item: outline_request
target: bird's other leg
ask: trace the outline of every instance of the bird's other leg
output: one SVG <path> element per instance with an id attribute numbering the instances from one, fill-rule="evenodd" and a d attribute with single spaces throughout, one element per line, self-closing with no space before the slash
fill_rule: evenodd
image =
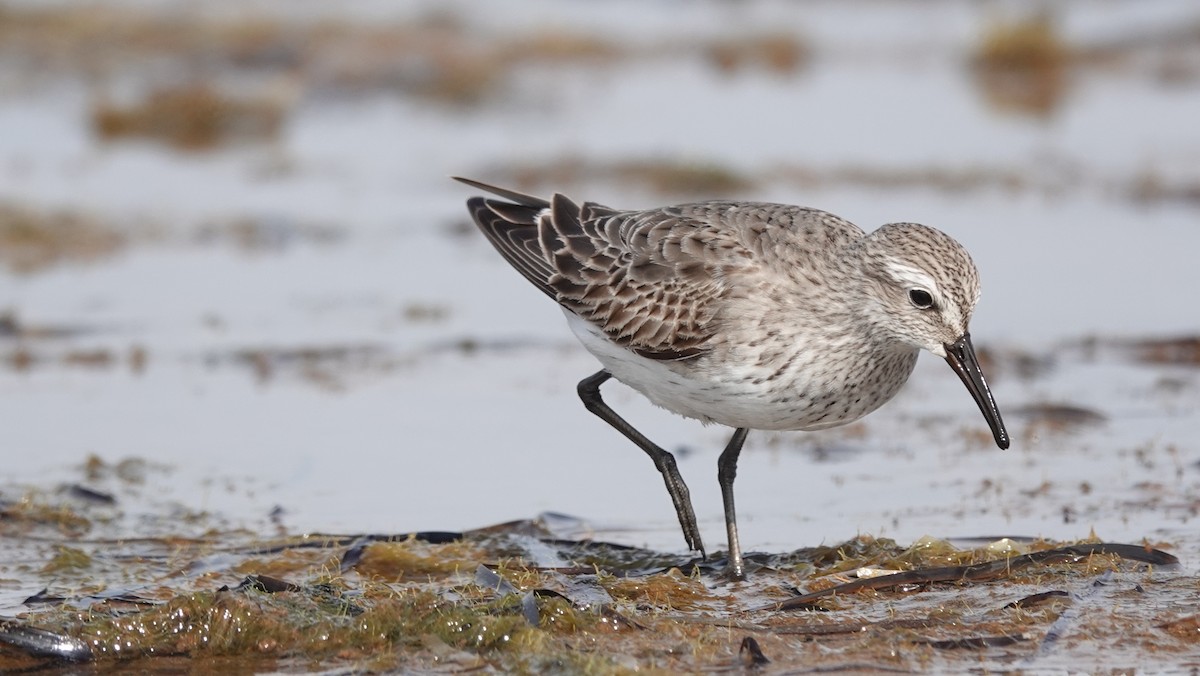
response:
<path id="1" fill-rule="evenodd" d="M 663 478 L 674 505 L 687 545 L 704 557 L 705 552 L 687 486 L 679 472 L 674 456 L 652 442 L 616 413 L 603 401 L 599 389 L 602 384 L 612 377 L 609 372 L 602 370 L 580 381 L 577 388 L 579 396 L 588 410 L 606 422 L 640 447 L 652 460 Z"/>
<path id="2" fill-rule="evenodd" d="M 738 458 L 748 433 L 748 428 L 737 428 L 718 460 L 718 479 L 721 488 L 728 539 L 728 562 L 725 573 L 733 579 L 740 580 L 745 579 L 745 567 L 741 551 L 737 528 L 734 502 L 733 485 L 736 475 Z"/>

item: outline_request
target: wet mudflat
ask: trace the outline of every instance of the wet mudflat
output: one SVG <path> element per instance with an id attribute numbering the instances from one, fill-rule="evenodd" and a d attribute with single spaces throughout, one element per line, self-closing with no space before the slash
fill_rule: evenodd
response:
<path id="1" fill-rule="evenodd" d="M 6 467 L 0 485 L 0 670 L 129 666 L 149 670 L 704 670 L 946 672 L 1188 671 L 1199 665 L 1195 519 L 1200 508 L 1200 318 L 1195 309 L 1200 183 L 1200 14 L 1183 2 L 981 6 L 950 2 L 575 3 L 531 0 L 488 13 L 459 2 L 242 3 L 108 2 L 85 5 L 0 2 L 0 418 Z M 758 571 L 738 585 L 686 552 L 660 478 L 642 454 L 582 409 L 573 386 L 597 366 L 572 340 L 557 310 L 508 268 L 469 224 L 454 174 L 632 208 L 716 196 L 783 201 L 828 209 L 871 229 L 886 221 L 924 221 L 962 240 L 980 267 L 984 292 L 971 331 L 1014 443 L 997 451 L 968 396 L 944 365 L 926 358 L 898 398 L 860 423 L 823 433 L 752 435 L 739 467 L 741 538 Z M 677 455 L 708 542 L 723 533 L 715 460 L 728 432 L 669 416 L 616 384 L 605 397 L 643 431 Z"/>
<path id="2" fill-rule="evenodd" d="M 724 579 L 720 555 L 707 561 L 624 545 L 559 538 L 555 531 L 579 526 L 560 514 L 470 531 L 264 537 L 259 531 L 210 529 L 203 514 L 180 520 L 199 535 L 105 538 L 104 533 L 130 530 L 116 495 L 77 484 L 3 506 L 3 571 L 10 581 L 5 608 L 14 612 L 0 627 L 0 667 L 14 671 L 66 666 L 173 672 L 184 669 L 285 670 L 501 670 L 606 673 L 629 669 L 699 670 L 882 671 L 1069 669 L 1086 662 L 1133 669 L 1147 662 L 1193 668 L 1198 623 L 1193 601 L 1196 581 L 1160 543 L 1133 544 L 1001 540 L 957 544 L 927 537 L 905 546 L 863 535 L 847 542 L 784 553 L 750 555 L 753 578 L 737 583 Z M 113 469 L 94 460 L 85 470 L 94 485 L 129 486 Z M 46 586 L 23 599 L 11 577 Z"/>

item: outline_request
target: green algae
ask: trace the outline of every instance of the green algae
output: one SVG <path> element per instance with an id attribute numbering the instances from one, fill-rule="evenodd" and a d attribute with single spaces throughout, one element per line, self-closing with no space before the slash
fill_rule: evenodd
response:
<path id="1" fill-rule="evenodd" d="M 734 583 L 722 576 L 723 562 L 604 543 L 553 539 L 534 523 L 516 522 L 470 532 L 375 536 L 312 535 L 261 540 L 246 530 L 220 530 L 204 515 L 174 523 L 201 531 L 200 536 L 99 537 L 126 528 L 103 503 L 80 503 L 65 493 L 32 491 L 8 506 L 0 581 L 46 588 L 22 604 L 9 602 L 8 621 L 0 624 L 0 671 L 43 668 L 54 663 L 55 641 L 30 647 L 8 628 L 26 628 L 25 637 L 61 636 L 63 646 L 77 639 L 95 668 L 174 673 L 182 668 L 242 672 L 346 669 L 367 671 L 498 670 L 525 673 L 613 673 L 631 670 L 672 672 L 741 669 L 761 655 L 777 668 L 845 665 L 839 655 L 854 655 L 854 663 L 912 670 L 963 667 L 948 653 L 976 651 L 995 668 L 1013 651 L 1030 651 L 1078 602 L 1061 588 L 1088 588 L 1099 579 L 1115 590 L 1103 613 L 1075 614 L 1075 632 L 1107 638 L 1134 649 L 1184 654 L 1194 648 L 1194 614 L 1185 602 L 1194 596 L 1195 579 L 1133 563 L 1107 549 L 1093 554 L 1051 558 L 983 580 L 956 579 L 905 585 L 853 586 L 854 593 L 833 593 L 802 610 L 766 611 L 802 591 L 813 592 L 880 575 L 1005 561 L 1019 553 L 1051 550 L 1057 543 L 1002 540 L 965 548 L 932 536 L 907 545 L 865 535 L 837 545 L 753 556 L 750 580 Z M 1121 586 L 1146 590 L 1179 603 L 1151 606 L 1139 604 L 1148 592 L 1125 592 Z M 543 560 L 553 550 L 554 567 L 534 564 L 533 550 Z M 746 637 L 754 637 L 759 654 L 741 651 Z M 81 527 L 97 532 L 87 541 L 74 535 Z M 1148 544 L 1118 551 L 1154 552 Z"/>
<path id="2" fill-rule="evenodd" d="M 47 574 L 58 573 L 68 571 L 80 571 L 88 569 L 92 564 L 92 557 L 82 550 L 64 545 L 57 545 L 55 555 L 42 567 L 41 572 Z"/>

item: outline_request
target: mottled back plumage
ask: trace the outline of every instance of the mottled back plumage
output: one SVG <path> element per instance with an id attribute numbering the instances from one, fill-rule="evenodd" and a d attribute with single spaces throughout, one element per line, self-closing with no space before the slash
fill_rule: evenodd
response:
<path id="1" fill-rule="evenodd" d="M 507 198 L 510 202 L 476 197 L 467 202 L 474 220 L 500 253 L 532 283 L 572 312 L 596 325 L 615 343 L 651 359 L 682 359 L 703 354 L 720 325 L 715 320 L 722 300 L 734 287 L 729 277 L 761 268 L 765 259 L 802 263 L 804 251 L 793 244 L 811 237 L 818 246 L 847 242 L 862 235 L 859 228 L 826 212 L 779 204 L 711 201 L 640 211 L 620 211 L 589 202 L 578 205 L 558 193 L 549 201 L 469 181 L 463 181 Z M 820 278 L 810 276 L 810 282 L 820 284 Z"/>

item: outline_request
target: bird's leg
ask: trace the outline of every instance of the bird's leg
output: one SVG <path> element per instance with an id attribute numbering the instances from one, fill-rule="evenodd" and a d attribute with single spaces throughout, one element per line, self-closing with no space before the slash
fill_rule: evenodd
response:
<path id="1" fill-rule="evenodd" d="M 674 505 L 687 545 L 704 557 L 705 552 L 687 486 L 679 472 L 674 456 L 651 441 L 611 409 L 602 399 L 599 386 L 613 376 L 609 372 L 602 370 L 580 381 L 577 388 L 578 393 L 586 408 L 631 440 L 650 456 L 663 478 Z"/>
<path id="2" fill-rule="evenodd" d="M 728 562 L 725 574 L 734 579 L 741 580 L 745 578 L 745 567 L 741 552 L 737 528 L 734 502 L 733 485 L 736 475 L 737 461 L 748 432 L 748 428 L 737 428 L 718 460 L 718 478 L 722 494 L 728 540 Z"/>

